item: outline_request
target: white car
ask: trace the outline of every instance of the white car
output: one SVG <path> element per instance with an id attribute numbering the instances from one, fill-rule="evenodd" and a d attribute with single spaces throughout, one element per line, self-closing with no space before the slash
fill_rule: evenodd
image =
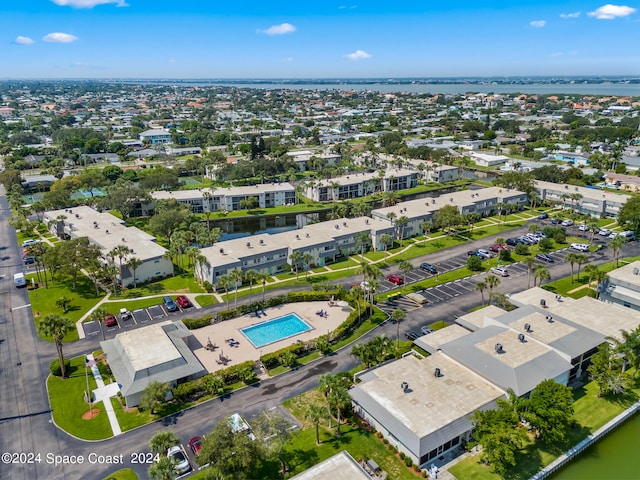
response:
<path id="1" fill-rule="evenodd" d="M 588 230 L 588 226 L 585 224 L 581 224 L 578 228 L 578 230 L 582 231 L 586 231 Z"/>
<path id="2" fill-rule="evenodd" d="M 574 222 L 572 220 L 568 219 L 561 221 L 561 226 L 572 226 Z"/>
<path id="3" fill-rule="evenodd" d="M 612 233 L 611 230 L 604 228 L 603 228 L 598 231 L 598 233 L 599 235 L 604 236 L 608 236 Z"/>
<path id="4" fill-rule="evenodd" d="M 609 234 L 608 238 L 612 239 L 618 236 L 619 234 L 615 232 L 613 232 Z"/>
<path id="5" fill-rule="evenodd" d="M 585 244 L 576 243 L 572 243 L 570 246 L 571 249 L 576 250 L 582 252 L 588 252 L 589 250 L 589 245 Z"/>
<path id="6" fill-rule="evenodd" d="M 170 448 L 167 452 L 167 457 L 174 459 L 174 468 L 177 473 L 182 474 L 186 473 L 192 468 L 187 457 L 181 447 L 176 445 Z"/>
<path id="7" fill-rule="evenodd" d="M 508 272 L 505 268 L 499 267 L 494 267 L 490 269 L 490 272 L 494 274 L 502 277 L 506 277 L 510 274 Z"/>

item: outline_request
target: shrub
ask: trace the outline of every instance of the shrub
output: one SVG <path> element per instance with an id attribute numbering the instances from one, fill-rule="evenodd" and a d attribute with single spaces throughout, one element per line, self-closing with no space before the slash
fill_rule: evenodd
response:
<path id="1" fill-rule="evenodd" d="M 559 244 L 565 244 L 566 242 L 566 232 L 562 229 L 557 229 L 556 233 L 553 236 L 554 241 Z"/>
<path id="2" fill-rule="evenodd" d="M 511 252 L 508 250 L 500 250 L 499 259 L 503 261 L 511 261 L 512 259 Z"/>
<path id="3" fill-rule="evenodd" d="M 61 377 L 62 374 L 59 361 L 57 358 L 50 363 L 50 371 L 52 375 L 56 376 Z M 66 376 L 68 377 L 70 373 L 70 369 L 71 367 L 70 362 L 68 359 L 64 359 L 64 364 Z"/>
<path id="4" fill-rule="evenodd" d="M 201 396 L 201 388 L 199 379 L 182 383 L 173 388 L 172 391 L 174 398 L 179 402 L 184 402 Z"/>
<path id="5" fill-rule="evenodd" d="M 519 255 L 529 255 L 529 247 L 525 244 L 517 244 L 515 248 L 515 253 Z"/>
<path id="6" fill-rule="evenodd" d="M 401 459 L 401 460 L 405 460 L 406 456 L 404 453 L 404 452 L 401 451 L 399 455 Z"/>
<path id="7" fill-rule="evenodd" d="M 428 474 L 426 470 L 423 470 L 422 473 L 422 478 L 427 478 Z"/>
<path id="8" fill-rule="evenodd" d="M 383 442 L 386 446 L 389 442 L 387 438 L 384 438 L 383 441 Z"/>
<path id="9" fill-rule="evenodd" d="M 404 462 L 407 467 L 411 467 L 413 466 L 413 462 L 411 458 L 409 456 L 405 456 L 404 461 Z"/>
<path id="10" fill-rule="evenodd" d="M 482 261 L 478 256 L 474 255 L 473 255 L 468 258 L 467 263 L 467 268 L 472 271 L 481 271 L 483 267 L 482 266 Z"/>
<path id="11" fill-rule="evenodd" d="M 206 315 L 197 319 L 186 318 L 182 320 L 184 324 L 189 330 L 192 330 L 204 327 L 210 325 L 212 321 L 212 315 Z"/>
<path id="12" fill-rule="evenodd" d="M 207 293 L 213 293 L 214 289 L 212 285 L 209 281 L 205 281 L 203 284 L 203 287 Z"/>

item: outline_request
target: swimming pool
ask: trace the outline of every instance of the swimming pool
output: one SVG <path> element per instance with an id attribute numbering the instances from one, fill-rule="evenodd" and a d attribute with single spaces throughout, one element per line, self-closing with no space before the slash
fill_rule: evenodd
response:
<path id="1" fill-rule="evenodd" d="M 261 347 L 313 329 L 313 328 L 303 320 L 296 313 L 293 313 L 280 317 L 241 329 L 240 332 L 257 348 Z"/>

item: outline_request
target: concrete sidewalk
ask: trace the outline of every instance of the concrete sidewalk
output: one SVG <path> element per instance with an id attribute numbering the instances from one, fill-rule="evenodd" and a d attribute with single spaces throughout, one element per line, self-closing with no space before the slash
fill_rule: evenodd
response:
<path id="1" fill-rule="evenodd" d="M 120 389 L 118 384 L 114 382 L 106 385 L 104 383 L 92 353 L 86 356 L 86 358 L 94 363 L 91 368 L 91 371 L 98 387 L 92 392 L 94 396 L 94 403 L 101 401 L 103 402 L 114 436 L 120 435 L 122 432 L 120 427 L 111 402 L 111 397 L 116 396 Z"/>

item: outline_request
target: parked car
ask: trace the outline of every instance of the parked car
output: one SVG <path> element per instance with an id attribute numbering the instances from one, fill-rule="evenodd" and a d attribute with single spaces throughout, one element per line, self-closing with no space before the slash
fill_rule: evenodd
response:
<path id="1" fill-rule="evenodd" d="M 433 333 L 434 330 L 431 328 L 426 326 L 422 326 L 424 327 L 421 327 L 421 332 L 425 335 L 432 333 Z"/>
<path id="2" fill-rule="evenodd" d="M 404 282 L 403 278 L 399 275 L 395 274 L 390 274 L 392 275 L 388 275 L 387 278 L 388 281 L 397 285 L 402 285 Z"/>
<path id="3" fill-rule="evenodd" d="M 180 446 L 174 446 L 169 448 L 167 452 L 167 457 L 174 459 L 174 468 L 177 473 L 182 474 L 186 473 L 192 468 L 185 454 Z"/>
<path id="4" fill-rule="evenodd" d="M 578 230 L 583 231 L 587 231 L 589 229 L 588 225 L 584 224 L 581 224 L 578 228 Z"/>
<path id="5" fill-rule="evenodd" d="M 497 243 L 488 248 L 490 251 L 496 253 L 500 252 L 502 250 L 508 250 L 508 249 L 505 245 L 497 244 Z"/>
<path id="6" fill-rule="evenodd" d="M 633 231 L 627 230 L 629 231 L 624 231 L 619 234 L 619 235 L 624 237 L 628 240 L 626 241 L 633 241 L 636 239 L 635 234 Z"/>
<path id="7" fill-rule="evenodd" d="M 418 338 L 420 335 L 413 331 L 410 331 L 405 333 L 405 336 L 407 339 L 412 341 Z"/>
<path id="8" fill-rule="evenodd" d="M 176 304 L 170 296 L 164 296 L 163 299 L 163 303 L 167 311 L 172 312 L 176 311 L 178 310 L 178 306 Z"/>
<path id="9" fill-rule="evenodd" d="M 566 219 L 562 221 L 560 225 L 563 226 L 571 226 L 575 223 L 573 221 L 569 219 Z"/>
<path id="10" fill-rule="evenodd" d="M 599 235 L 603 236 L 607 236 L 611 234 L 611 230 L 610 230 L 606 228 L 601 228 L 598 232 Z"/>
<path id="11" fill-rule="evenodd" d="M 193 454 L 197 456 L 201 448 L 201 445 L 202 439 L 199 435 L 195 437 L 191 438 L 188 443 L 189 446 Z"/>
<path id="12" fill-rule="evenodd" d="M 436 267 L 431 264 L 427 263 L 423 263 L 420 265 L 420 269 L 430 273 L 432 274 L 436 274 L 438 272 L 437 271 Z"/>
<path id="13" fill-rule="evenodd" d="M 104 323 L 105 327 L 113 327 L 117 326 L 117 321 L 114 315 L 112 314 L 107 314 L 104 319 Z"/>
<path id="14" fill-rule="evenodd" d="M 549 263 L 554 263 L 554 259 L 550 255 L 542 253 L 540 253 L 535 255 L 535 258 Z"/>
<path id="15" fill-rule="evenodd" d="M 539 215 L 538 214 L 538 219 L 546 219 L 548 218 L 548 214 L 545 212 L 544 212 Z"/>
<path id="16" fill-rule="evenodd" d="M 528 245 L 532 245 L 535 243 L 534 239 L 526 236 L 524 236 L 519 238 L 521 244 L 522 243 Z"/>
<path id="17" fill-rule="evenodd" d="M 618 236 L 619 234 L 615 232 L 613 232 L 609 234 L 608 238 L 612 239 Z"/>
<path id="18" fill-rule="evenodd" d="M 589 246 L 588 244 L 572 243 L 570 246 L 571 249 L 576 250 L 582 252 L 588 252 L 589 250 Z"/>
<path id="19" fill-rule="evenodd" d="M 478 249 L 477 254 L 480 258 L 484 259 L 488 259 L 492 257 L 493 256 L 491 252 L 485 249 Z"/>
<path id="20" fill-rule="evenodd" d="M 506 277 L 510 275 L 509 274 L 507 270 L 505 268 L 501 267 L 492 267 L 490 270 L 490 272 L 494 274 L 502 277 Z"/>
<path id="21" fill-rule="evenodd" d="M 558 219 L 553 218 L 555 219 L 551 219 L 551 223 L 554 225 L 556 225 L 560 223 L 560 220 Z"/>
<path id="22" fill-rule="evenodd" d="M 34 264 L 35 262 L 35 258 L 31 256 L 27 256 L 23 258 L 23 263 L 26 264 Z"/>
<path id="23" fill-rule="evenodd" d="M 477 250 L 471 250 L 467 252 L 467 256 L 472 256 L 476 255 L 477 257 Z"/>
<path id="24" fill-rule="evenodd" d="M 514 247 L 523 242 L 516 238 L 509 238 L 506 240 L 506 244 L 510 246 L 514 246 Z"/>
<path id="25" fill-rule="evenodd" d="M 132 318 L 132 315 L 130 311 L 129 311 L 124 307 L 120 309 L 120 314 L 121 320 L 128 320 Z"/>
<path id="26" fill-rule="evenodd" d="M 175 302 L 182 308 L 190 308 L 192 305 L 190 301 L 187 297 L 183 295 L 180 295 L 176 297 Z"/>

